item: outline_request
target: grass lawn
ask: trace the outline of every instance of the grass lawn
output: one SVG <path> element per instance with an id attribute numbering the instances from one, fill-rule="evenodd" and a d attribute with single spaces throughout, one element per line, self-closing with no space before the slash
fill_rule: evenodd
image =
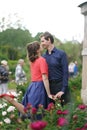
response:
<path id="1" fill-rule="evenodd" d="M 8 83 L 8 89 L 16 89 L 16 83 L 13 81 L 12 81 Z"/>

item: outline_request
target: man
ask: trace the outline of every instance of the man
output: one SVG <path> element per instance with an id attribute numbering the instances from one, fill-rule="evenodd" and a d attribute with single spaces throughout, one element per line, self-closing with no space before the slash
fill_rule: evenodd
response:
<path id="1" fill-rule="evenodd" d="M 57 49 L 54 45 L 53 42 L 54 44 L 54 39 L 52 35 L 48 32 L 46 32 L 42 34 L 40 38 L 41 38 L 41 47 L 45 49 L 46 49 L 46 53 L 43 55 L 46 60 L 48 65 L 49 75 L 49 79 L 51 94 L 55 95 L 55 98 L 59 98 L 64 100 L 61 100 L 65 102 L 63 104 L 67 102 L 69 101 L 67 100 L 71 97 L 67 97 L 71 95 L 67 94 L 69 93 L 68 90 L 68 63 L 66 53 L 62 50 Z M 49 99 L 49 103 L 51 102 L 55 102 Z"/>

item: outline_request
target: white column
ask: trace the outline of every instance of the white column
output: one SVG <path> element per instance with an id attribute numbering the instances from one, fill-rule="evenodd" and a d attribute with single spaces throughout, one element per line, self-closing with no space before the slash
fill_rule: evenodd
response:
<path id="1" fill-rule="evenodd" d="M 83 58 L 82 63 L 82 83 L 81 96 L 82 100 L 84 104 L 87 104 L 87 2 L 85 2 L 79 5 L 80 8 L 81 6 L 81 12 L 84 16 L 84 37 L 83 44 L 82 57 Z"/>

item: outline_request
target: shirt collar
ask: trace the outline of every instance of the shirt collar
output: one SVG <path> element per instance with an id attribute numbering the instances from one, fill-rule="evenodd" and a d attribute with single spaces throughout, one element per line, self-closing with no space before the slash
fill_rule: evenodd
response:
<path id="1" fill-rule="evenodd" d="M 56 49 L 56 48 L 55 46 L 51 52 L 52 53 L 50 54 L 55 53 Z M 48 54 L 48 50 L 47 49 L 46 54 Z"/>

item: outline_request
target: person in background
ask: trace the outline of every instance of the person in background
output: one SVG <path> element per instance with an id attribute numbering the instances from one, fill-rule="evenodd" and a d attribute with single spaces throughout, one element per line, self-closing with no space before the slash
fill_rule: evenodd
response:
<path id="1" fill-rule="evenodd" d="M 74 62 L 70 62 L 69 66 L 68 67 L 69 74 L 69 78 L 73 78 L 74 74 L 74 66 L 75 66 Z"/>
<path id="2" fill-rule="evenodd" d="M 18 63 L 15 70 L 15 81 L 17 85 L 19 85 L 25 83 L 27 80 L 25 71 L 23 69 L 24 63 L 24 59 L 20 59 L 19 58 Z"/>
<path id="3" fill-rule="evenodd" d="M 48 76 L 50 77 L 48 77 L 50 85 L 51 94 L 55 95 L 55 98 L 60 98 L 62 102 L 62 105 L 68 102 L 70 98 L 68 86 L 68 64 L 67 57 L 66 53 L 62 50 L 58 49 L 54 46 L 54 39 L 51 33 L 47 32 L 43 33 L 40 37 L 41 41 L 41 48 L 45 49 L 46 51 L 45 55 L 44 53 L 43 56 L 46 60 L 48 65 Z M 48 105 L 51 102 L 55 103 L 55 101 L 48 98 Z"/>
<path id="4" fill-rule="evenodd" d="M 6 60 L 2 60 L 1 62 L 0 69 L 0 95 L 5 94 L 8 92 L 8 86 L 9 76 L 8 78 L 9 74 L 9 70 L 8 63 Z"/>
<path id="5" fill-rule="evenodd" d="M 29 104 L 30 104 L 37 109 L 38 109 L 38 108 L 40 104 L 43 105 L 43 108 L 47 108 L 46 100 L 47 96 L 45 95 L 48 95 L 48 97 L 55 100 L 53 96 L 51 95 L 49 86 L 48 75 L 48 68 L 45 58 L 42 57 L 40 52 L 41 52 L 40 48 L 40 44 L 36 41 L 32 43 L 29 43 L 27 46 L 27 55 L 30 63 L 31 77 L 31 82 L 29 86 L 28 87 L 28 88 L 25 93 L 22 103 L 20 103 L 11 98 L 9 95 L 5 95 L 4 98 L 15 106 L 19 111 L 20 112 L 23 114 L 25 114 L 24 107 L 25 107 Z"/>
<path id="6" fill-rule="evenodd" d="M 74 76 L 75 78 L 78 74 L 78 63 L 79 62 L 75 61 L 74 70 Z"/>

